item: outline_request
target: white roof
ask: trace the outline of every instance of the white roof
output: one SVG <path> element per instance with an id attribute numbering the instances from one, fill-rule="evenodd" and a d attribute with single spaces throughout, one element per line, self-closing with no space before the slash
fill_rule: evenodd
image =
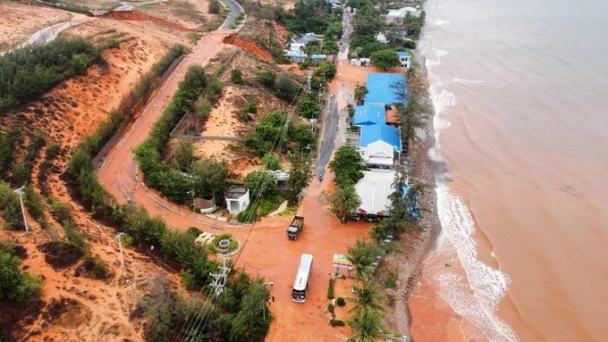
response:
<path id="1" fill-rule="evenodd" d="M 396 172 L 392 170 L 374 170 L 372 171 L 363 171 L 364 176 L 355 186 L 356 191 L 361 199 L 361 204 L 359 208 L 364 210 L 368 213 L 375 214 L 382 211 L 387 211 L 390 204 L 389 195 L 393 192 L 392 185 Z"/>
<path id="2" fill-rule="evenodd" d="M 421 12 L 417 9 L 413 7 L 402 7 L 404 8 L 396 9 L 389 9 L 388 12 L 387 17 L 392 17 L 405 18 L 405 15 L 406 16 L 408 12 L 415 16 L 419 16 Z"/>
<path id="3" fill-rule="evenodd" d="M 393 163 L 394 151 L 393 146 L 383 140 L 379 140 L 374 142 L 367 145 L 367 147 L 361 150 L 363 159 L 367 164 L 384 165 L 392 165 Z"/>

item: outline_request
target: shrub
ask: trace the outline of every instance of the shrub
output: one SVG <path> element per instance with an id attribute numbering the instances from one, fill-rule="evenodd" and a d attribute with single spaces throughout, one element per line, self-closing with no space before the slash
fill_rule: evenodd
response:
<path id="1" fill-rule="evenodd" d="M 103 279 L 107 276 L 107 272 L 106 267 L 104 261 L 100 257 L 96 255 L 96 256 L 92 258 L 88 257 L 85 260 L 84 265 L 86 270 L 89 271 L 92 276 L 97 279 Z"/>
<path id="2" fill-rule="evenodd" d="M 339 326 L 344 326 L 345 324 L 342 320 L 332 319 L 330 320 L 330 324 L 332 327 Z"/>
<path id="3" fill-rule="evenodd" d="M 330 278 L 329 283 L 328 293 L 327 296 L 329 300 L 334 299 L 334 283 L 335 281 L 332 276 L 332 278 Z"/>
<path id="4" fill-rule="evenodd" d="M 265 168 L 269 170 L 279 170 L 281 169 L 280 158 L 277 154 L 270 152 L 268 152 L 263 156 L 263 160 Z"/>
<path id="5" fill-rule="evenodd" d="M 329 312 L 333 315 L 335 314 L 334 311 L 334 305 L 331 303 L 329 303 L 327 308 L 328 312 Z"/>
<path id="6" fill-rule="evenodd" d="M 341 307 L 345 306 L 346 302 L 344 298 L 342 297 L 338 297 L 336 301 L 337 306 Z"/>
<path id="7" fill-rule="evenodd" d="M 281 204 L 282 204 L 284 200 L 280 193 L 276 192 L 272 192 L 272 193 L 265 195 L 264 200 L 261 206 L 260 215 L 264 217 L 265 216 L 277 209 L 278 209 Z"/>
<path id="8" fill-rule="evenodd" d="M 257 74 L 257 80 L 261 83 L 266 87 L 274 90 L 276 79 L 276 75 L 274 72 L 270 71 L 263 71 Z"/>
<path id="9" fill-rule="evenodd" d="M 257 219 L 257 206 L 252 205 L 255 203 L 251 203 L 248 208 L 243 211 L 239 212 L 237 215 L 237 221 L 241 223 L 251 223 L 256 221 Z"/>
<path id="10" fill-rule="evenodd" d="M 209 13 L 214 14 L 219 14 L 222 8 L 222 7 L 221 3 L 217 0 L 211 0 L 209 3 L 209 7 L 208 9 Z"/>
<path id="11" fill-rule="evenodd" d="M 212 105 L 210 101 L 206 98 L 202 97 L 199 97 L 195 107 L 196 107 L 196 112 L 198 116 L 205 118 L 209 117 L 210 114 L 212 110 Z"/>
<path id="12" fill-rule="evenodd" d="M 239 69 L 232 69 L 231 72 L 231 81 L 236 84 L 239 85 L 243 85 L 244 83 L 242 71 Z"/>

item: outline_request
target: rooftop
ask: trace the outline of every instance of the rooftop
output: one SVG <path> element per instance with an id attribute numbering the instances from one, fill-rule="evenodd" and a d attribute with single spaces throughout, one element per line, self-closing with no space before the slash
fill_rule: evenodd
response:
<path id="1" fill-rule="evenodd" d="M 373 171 L 363 171 L 364 177 L 358 181 L 355 187 L 357 193 L 361 199 L 361 204 L 358 209 L 370 214 L 376 214 L 384 211 L 388 211 L 390 203 L 389 196 L 393 191 L 392 186 L 393 180 L 394 182 L 395 171 L 389 170 L 375 170 Z"/>
<path id="2" fill-rule="evenodd" d="M 399 102 L 396 92 L 392 85 L 399 81 L 405 81 L 405 78 L 403 74 L 380 73 L 369 73 L 367 76 L 366 86 L 368 93 L 365 97 L 365 104 L 373 104 L 380 105 L 391 104 Z"/>
<path id="3" fill-rule="evenodd" d="M 355 108 L 355 113 L 353 119 L 353 125 L 358 126 L 369 125 L 381 123 L 385 123 L 385 109 L 383 105 L 375 104 L 364 104 Z"/>
<path id="4" fill-rule="evenodd" d="M 361 131 L 360 142 L 359 147 L 364 148 L 370 144 L 375 142 L 381 140 L 391 145 L 395 151 L 401 152 L 401 146 L 400 133 L 398 128 L 393 126 L 388 125 L 385 123 L 379 123 L 371 125 L 362 126 Z"/>

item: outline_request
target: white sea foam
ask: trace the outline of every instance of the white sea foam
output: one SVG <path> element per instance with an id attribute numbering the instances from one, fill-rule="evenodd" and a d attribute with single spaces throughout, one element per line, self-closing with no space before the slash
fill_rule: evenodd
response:
<path id="1" fill-rule="evenodd" d="M 443 25 L 448 24 L 451 22 L 440 19 L 437 19 L 435 22 L 436 26 L 440 26 Z"/>
<path id="2" fill-rule="evenodd" d="M 453 81 L 454 83 L 465 84 L 482 84 L 486 82 L 482 80 L 473 80 L 457 78 L 454 78 Z"/>
<path id="3" fill-rule="evenodd" d="M 505 295 L 510 279 L 505 273 L 494 269 L 483 263 L 476 258 L 477 254 L 473 237 L 475 232 L 474 222 L 468 208 L 461 199 L 450 194 L 447 186 L 440 184 L 436 187 L 438 212 L 445 237 L 439 246 L 434 258 L 443 257 L 448 261 L 457 258 L 466 274 L 466 279 L 454 269 L 446 267 L 439 272 L 433 272 L 433 276 L 439 285 L 439 294 L 458 314 L 463 316 L 482 331 L 490 341 L 518 341 L 518 337 L 512 329 L 496 316 L 495 312 L 500 300 Z"/>

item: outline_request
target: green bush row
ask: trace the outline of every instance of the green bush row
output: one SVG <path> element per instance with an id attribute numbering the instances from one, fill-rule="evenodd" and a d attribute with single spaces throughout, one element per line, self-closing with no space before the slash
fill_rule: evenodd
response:
<path id="1" fill-rule="evenodd" d="M 84 74 L 91 63 L 102 61 L 100 51 L 83 38 L 65 39 L 60 38 L 44 45 L 13 50 L 0 57 L 0 114 L 20 103 L 30 100 L 43 93 L 60 82 L 76 74 Z"/>

